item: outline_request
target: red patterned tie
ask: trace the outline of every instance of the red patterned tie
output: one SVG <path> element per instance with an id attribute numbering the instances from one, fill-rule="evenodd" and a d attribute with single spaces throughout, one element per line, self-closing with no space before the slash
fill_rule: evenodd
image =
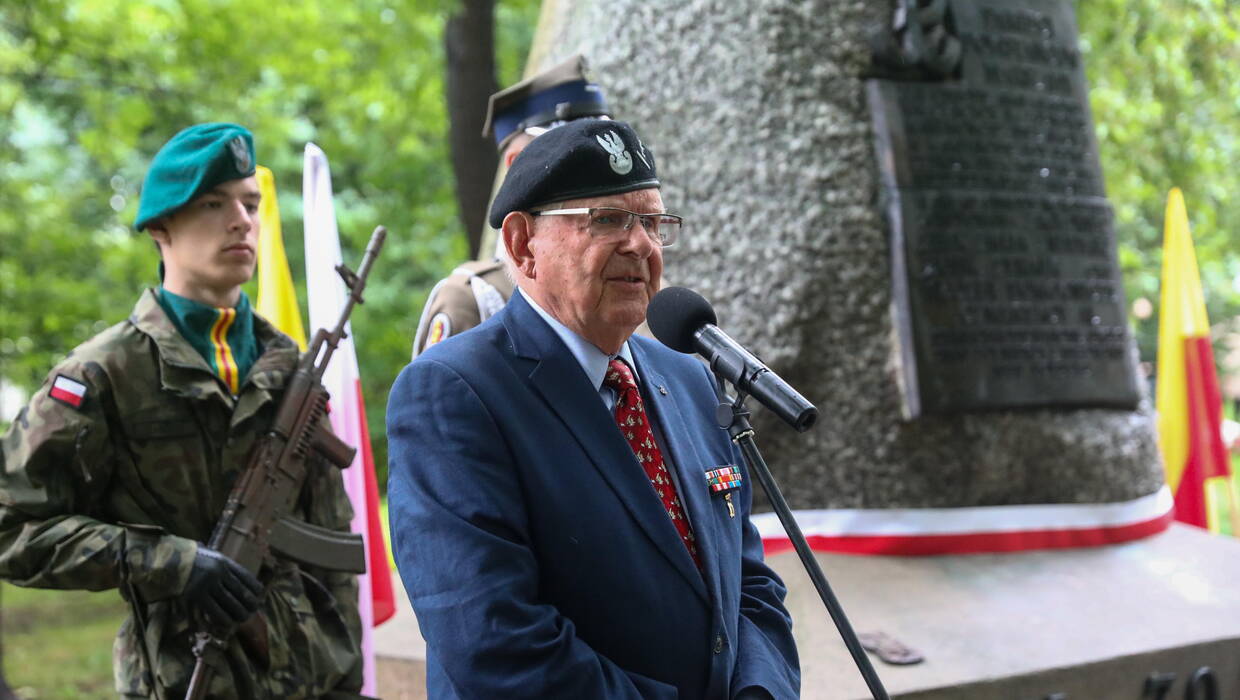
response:
<path id="1" fill-rule="evenodd" d="M 645 411 L 643 402 L 631 370 L 623 361 L 617 358 L 610 361 L 603 383 L 618 392 L 615 415 L 619 428 L 644 470 L 677 531 L 699 569 L 701 564 L 696 547 L 694 535 L 685 517 L 675 486 L 659 448 L 655 442 L 653 432 Z"/>

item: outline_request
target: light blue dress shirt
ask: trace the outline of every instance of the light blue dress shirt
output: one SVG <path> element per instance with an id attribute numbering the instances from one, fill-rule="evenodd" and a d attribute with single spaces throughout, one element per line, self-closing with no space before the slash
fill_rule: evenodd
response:
<path id="1" fill-rule="evenodd" d="M 609 355 L 603 352 L 596 346 L 565 326 L 546 311 L 518 287 L 518 290 L 530 305 L 551 327 L 568 348 L 600 395 L 609 411 L 613 413 L 618 397 L 617 392 L 603 383 L 610 361 L 616 357 L 622 358 L 632 371 L 635 381 L 640 385 L 640 376 L 634 361 L 627 340 L 616 355 Z"/>
<path id="2" fill-rule="evenodd" d="M 640 387 L 640 375 L 633 358 L 627 340 L 616 355 L 609 355 L 567 327 L 552 316 L 528 295 L 518 287 L 517 290 L 537 313 L 549 324 L 552 329 L 568 348 L 598 392 L 609 412 L 614 414 L 615 406 L 618 399 L 617 392 L 603 383 L 610 361 L 616 357 L 620 357 L 627 363 Z M 678 493 L 684 492 L 657 420 L 650 421 L 656 444 L 659 448 L 668 471 L 672 478 Z M 692 526 L 687 507 L 683 514 Z"/>

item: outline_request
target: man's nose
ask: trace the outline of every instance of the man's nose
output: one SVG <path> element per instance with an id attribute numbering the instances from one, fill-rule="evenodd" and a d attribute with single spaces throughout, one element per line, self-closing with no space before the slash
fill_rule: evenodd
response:
<path id="1" fill-rule="evenodd" d="M 244 202 L 237 201 L 232 204 L 229 225 L 230 230 L 235 230 L 246 233 L 254 227 L 254 217 Z"/>
<path id="2" fill-rule="evenodd" d="M 640 217 L 634 217 L 634 221 L 627 230 L 627 236 L 623 243 L 623 251 L 631 252 L 643 258 L 649 257 L 658 246 L 651 232 L 647 230 Z"/>

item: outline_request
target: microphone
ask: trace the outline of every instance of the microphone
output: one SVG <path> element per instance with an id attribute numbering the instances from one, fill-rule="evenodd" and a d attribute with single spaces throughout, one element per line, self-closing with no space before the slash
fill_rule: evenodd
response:
<path id="1" fill-rule="evenodd" d="M 813 425 L 818 415 L 817 408 L 767 367 L 757 358 L 716 326 L 717 317 L 709 302 L 697 293 L 682 287 L 668 287 L 655 294 L 647 308 L 647 322 L 655 337 L 666 346 L 685 354 L 701 354 L 715 373 L 733 384 L 739 391 L 748 393 L 800 433 Z"/>

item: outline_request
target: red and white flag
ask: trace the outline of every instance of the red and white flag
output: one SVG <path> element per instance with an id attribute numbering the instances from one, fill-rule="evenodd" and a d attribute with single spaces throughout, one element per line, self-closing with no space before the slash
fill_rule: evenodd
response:
<path id="1" fill-rule="evenodd" d="M 323 385 L 331 394 L 329 417 L 335 434 L 358 451 L 353 464 L 343 472 L 345 486 L 354 509 L 353 531 L 362 534 L 366 541 L 368 573 L 359 577 L 359 602 L 363 631 L 362 647 L 365 663 L 363 694 L 375 695 L 375 670 L 372 627 L 390 618 L 396 612 L 385 541 L 379 519 L 378 493 L 362 394 L 359 370 L 352 331 L 350 324 L 323 376 Z M 334 268 L 343 261 L 332 196 L 331 178 L 327 158 L 321 149 L 312 143 L 305 146 L 303 178 L 306 276 L 311 328 L 333 328 L 348 297 L 348 290 Z"/>
<path id="2" fill-rule="evenodd" d="M 51 397 L 76 408 L 80 408 L 84 400 L 86 392 L 86 386 L 82 383 L 66 376 L 58 374 L 55 379 L 49 393 Z"/>

